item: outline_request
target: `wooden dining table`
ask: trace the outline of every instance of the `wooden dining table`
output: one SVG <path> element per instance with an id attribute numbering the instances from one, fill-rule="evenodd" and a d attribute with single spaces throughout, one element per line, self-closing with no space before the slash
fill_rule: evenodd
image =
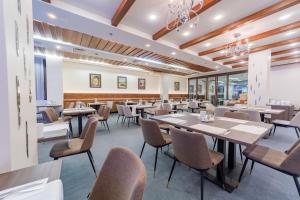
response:
<path id="1" fill-rule="evenodd" d="M 88 107 L 84 107 L 86 108 L 68 108 L 63 110 L 63 114 L 64 116 L 68 116 L 77 117 L 78 119 L 78 134 L 80 137 L 80 135 L 82 131 L 82 117 L 86 115 L 93 114 L 97 112 L 94 108 Z"/>
<path id="2" fill-rule="evenodd" d="M 142 118 L 145 118 L 145 109 L 150 108 L 155 108 L 155 106 L 151 105 L 130 105 L 128 106 L 132 109 L 130 110 L 136 109 L 136 113 L 140 113 Z"/>
<path id="3" fill-rule="evenodd" d="M 202 133 L 217 139 L 217 151 L 224 154 L 224 160 L 220 163 L 222 171 L 218 173 L 218 170 L 210 175 L 209 179 L 221 187 L 222 179 L 221 174 L 225 174 L 226 178 L 225 185 L 225 191 L 232 192 L 238 185 L 236 174 L 232 173 L 235 176 L 231 176 L 231 172 L 233 172 L 237 165 L 236 160 L 236 144 L 247 146 L 253 145 L 271 131 L 272 125 L 261 122 L 254 122 L 245 120 L 241 120 L 223 117 L 215 117 L 213 121 L 208 122 L 204 122 L 200 120 L 200 114 L 196 113 L 184 113 L 180 114 L 174 114 L 158 116 L 153 116 L 149 118 L 163 123 L 169 124 L 178 128 L 182 128 L 190 131 Z"/>

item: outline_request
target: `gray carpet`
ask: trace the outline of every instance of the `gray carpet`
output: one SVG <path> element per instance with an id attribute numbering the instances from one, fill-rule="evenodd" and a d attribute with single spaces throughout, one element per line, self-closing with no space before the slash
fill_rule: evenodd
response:
<path id="1" fill-rule="evenodd" d="M 294 200 L 299 198 L 296 188 L 294 184 L 293 178 L 271 169 L 258 164 L 256 164 L 252 174 L 247 173 L 237 189 L 230 193 L 223 190 L 209 181 L 205 181 L 205 185 L 204 198 L 210 200 L 256 200 L 260 199 L 265 200 Z M 147 183 L 144 195 L 144 200 L 169 200 L 173 199 L 184 200 L 193 200 L 200 199 L 200 177 L 197 172 L 191 170 L 183 165 L 177 165 L 174 172 L 169 188 L 165 187 L 172 163 L 172 159 L 160 153 L 158 159 L 156 177 L 153 179 L 153 166 L 155 154 L 155 149 L 147 145 L 142 158 L 147 169 L 148 175 Z M 110 149 L 117 146 L 126 146 L 139 155 L 143 141 L 140 127 L 133 124 L 128 128 L 116 123 L 116 116 L 112 116 L 109 122 L 111 130 L 110 134 L 99 125 L 92 150 L 96 164 L 97 171 L 99 171 Z M 70 157 L 63 158 L 63 164 L 61 177 L 64 187 L 64 194 L 65 200 L 80 200 L 85 199 L 90 190 L 95 179 L 95 177 L 89 162 L 87 155 L 79 155 Z M 267 139 L 261 140 L 260 143 L 283 151 L 289 148 L 297 139 L 295 131 L 282 128 L 278 128 L 274 137 Z M 49 152 L 52 146 L 57 140 L 39 144 L 39 163 L 50 161 Z M 76 126 L 77 120 L 73 121 L 74 131 L 77 131 Z M 211 138 L 207 138 L 209 145 L 212 146 Z M 240 161 L 238 152 L 236 161 Z M 249 162 L 248 168 L 251 166 Z"/>

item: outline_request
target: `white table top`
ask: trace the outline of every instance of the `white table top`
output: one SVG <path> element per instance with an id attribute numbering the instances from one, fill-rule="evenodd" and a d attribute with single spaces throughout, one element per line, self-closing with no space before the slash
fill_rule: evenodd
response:
<path id="1" fill-rule="evenodd" d="M 63 110 L 63 114 L 66 115 L 71 115 L 84 114 L 93 113 L 97 111 L 93 108 L 87 107 L 85 108 L 68 108 Z"/>

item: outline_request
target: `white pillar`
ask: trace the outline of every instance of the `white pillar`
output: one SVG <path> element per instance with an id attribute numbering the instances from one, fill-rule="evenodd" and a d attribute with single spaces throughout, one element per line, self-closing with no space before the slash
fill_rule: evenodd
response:
<path id="1" fill-rule="evenodd" d="M 161 77 L 160 95 L 161 100 L 168 100 L 169 98 L 169 96 L 167 95 L 169 95 L 170 81 L 171 78 L 170 75 L 166 74 L 162 74 Z"/>
<path id="2" fill-rule="evenodd" d="M 35 92 L 35 77 L 33 55 L 32 22 L 32 0 L 1 0 L 0 3 L 0 66 L 0 89 L 1 93 L 0 104 L 0 109 L 1 113 L 0 118 L 1 135 L 0 144 L 0 173 L 8 171 L 33 165 L 37 163 L 36 109 Z"/>
<path id="3" fill-rule="evenodd" d="M 265 105 L 269 102 L 270 94 L 270 79 L 271 57 L 271 50 L 266 50 L 260 52 L 254 53 L 249 55 L 248 76 L 248 105 L 251 106 L 267 106 Z"/>

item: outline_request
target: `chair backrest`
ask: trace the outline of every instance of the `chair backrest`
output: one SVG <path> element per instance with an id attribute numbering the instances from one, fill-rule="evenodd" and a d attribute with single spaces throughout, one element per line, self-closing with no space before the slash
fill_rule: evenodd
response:
<path id="1" fill-rule="evenodd" d="M 165 141 L 160 130 L 159 126 L 157 122 L 153 120 L 143 119 L 145 118 L 140 118 L 140 124 L 142 129 L 144 140 L 144 141 L 150 145 L 155 146 L 153 147 L 158 147 L 166 143 L 165 142 Z"/>
<path id="2" fill-rule="evenodd" d="M 193 168 L 201 170 L 205 170 L 210 168 L 214 165 L 211 159 L 209 150 L 204 136 L 200 133 L 195 133 L 182 130 L 174 128 L 170 128 L 171 135 L 174 153 L 176 158 L 181 162 Z"/>
<path id="3" fill-rule="evenodd" d="M 124 106 L 123 109 L 125 117 L 132 117 L 133 115 L 131 110 L 129 106 Z"/>
<path id="4" fill-rule="evenodd" d="M 42 110 L 42 113 L 47 123 L 52 123 L 58 121 L 59 117 L 57 113 L 54 108 L 50 107 L 46 108 L 43 112 Z"/>
<path id="5" fill-rule="evenodd" d="M 103 112 L 106 106 L 100 105 L 99 109 L 98 110 L 98 114 L 99 116 L 103 116 Z"/>
<path id="6" fill-rule="evenodd" d="M 216 106 L 215 111 L 214 113 L 216 117 L 224 117 L 225 112 L 228 112 L 230 110 L 228 108 L 224 107 L 217 107 Z"/>
<path id="7" fill-rule="evenodd" d="M 288 155 L 286 159 L 282 162 L 281 167 L 286 171 L 289 173 L 300 176 L 300 164 L 299 166 L 300 160 L 300 139 L 294 143 L 290 149 L 286 152 Z"/>
<path id="8" fill-rule="evenodd" d="M 80 139 L 83 139 L 83 142 L 81 147 L 81 151 L 86 151 L 90 149 L 92 147 L 94 139 L 96 133 L 97 123 L 98 122 L 97 118 L 94 117 L 90 117 L 87 122 L 80 136 Z"/>
<path id="9" fill-rule="evenodd" d="M 172 109 L 171 104 L 169 103 L 163 103 L 162 105 L 161 103 L 161 108 L 162 110 L 166 110 L 171 111 Z"/>
<path id="10" fill-rule="evenodd" d="M 111 109 L 109 107 L 105 107 L 103 110 L 103 114 L 101 116 L 105 119 L 103 120 L 108 120 L 108 117 L 109 119 Z"/>
<path id="11" fill-rule="evenodd" d="M 239 112 L 225 112 L 224 115 L 224 117 L 232 118 L 237 119 L 245 120 L 249 120 L 249 115 L 247 113 Z"/>
<path id="12" fill-rule="evenodd" d="M 190 101 L 188 105 L 189 108 L 198 108 L 198 103 L 193 101 Z"/>
<path id="13" fill-rule="evenodd" d="M 107 101 L 106 105 L 107 103 L 107 108 L 108 106 L 111 110 L 113 106 L 113 101 Z"/>
<path id="14" fill-rule="evenodd" d="M 257 122 L 261 122 L 261 119 L 260 114 L 257 110 L 251 109 L 241 109 L 240 112 L 247 113 L 249 116 L 249 120 L 252 121 Z"/>
<path id="15" fill-rule="evenodd" d="M 75 104 L 74 102 L 70 102 L 68 106 L 68 108 L 74 108 Z"/>
<path id="16" fill-rule="evenodd" d="M 113 148 L 109 153 L 105 161 L 89 196 L 89 200 L 97 200 L 101 199 L 106 200 L 143 200 L 143 194 L 147 178 L 147 173 L 144 165 L 140 158 L 139 158 L 130 150 L 126 148 Z"/>
<path id="17" fill-rule="evenodd" d="M 168 115 L 169 113 L 169 111 L 168 110 L 164 110 L 158 109 L 160 110 L 156 110 L 155 109 L 154 114 L 158 116 L 159 115 Z"/>
<path id="18" fill-rule="evenodd" d="M 117 107 L 117 111 L 119 115 L 124 115 L 123 107 L 125 106 L 117 104 L 116 107 Z"/>
<path id="19" fill-rule="evenodd" d="M 292 125 L 300 128 L 300 112 L 297 112 L 296 114 L 292 119 L 290 123 Z"/>

